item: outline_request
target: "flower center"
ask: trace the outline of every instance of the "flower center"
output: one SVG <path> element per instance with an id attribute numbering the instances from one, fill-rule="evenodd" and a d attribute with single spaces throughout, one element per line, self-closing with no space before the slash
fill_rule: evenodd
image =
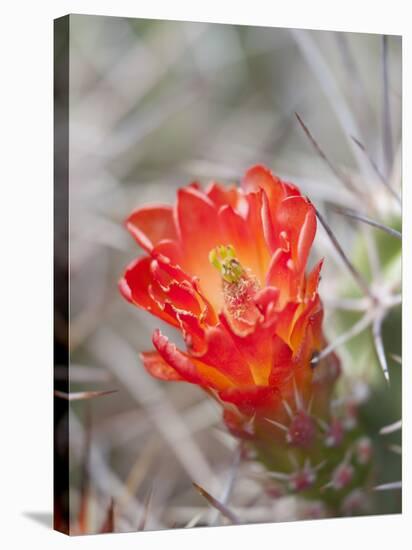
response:
<path id="1" fill-rule="evenodd" d="M 226 246 L 222 245 L 211 250 L 209 254 L 209 260 L 213 266 L 217 268 L 220 273 L 223 280 L 229 283 L 238 283 L 243 276 L 245 275 L 246 271 L 237 259 L 234 247 L 231 245 Z"/>
<path id="2" fill-rule="evenodd" d="M 219 271 L 222 279 L 222 288 L 226 312 L 228 313 L 232 321 L 242 326 L 238 327 L 243 329 L 242 325 L 253 325 L 259 314 L 254 302 L 254 298 L 259 288 L 259 284 L 256 278 L 249 269 L 243 267 L 237 258 L 235 250 L 232 245 L 221 245 L 211 250 L 209 254 L 209 260 L 214 267 Z"/>

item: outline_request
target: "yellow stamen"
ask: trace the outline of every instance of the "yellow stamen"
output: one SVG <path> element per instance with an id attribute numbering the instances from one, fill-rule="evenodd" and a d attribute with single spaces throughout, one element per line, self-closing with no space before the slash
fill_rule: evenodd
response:
<path id="1" fill-rule="evenodd" d="M 222 245 L 211 250 L 209 254 L 209 260 L 213 266 L 217 269 L 224 280 L 229 283 L 238 283 L 245 274 L 245 270 L 236 257 L 235 248 L 231 245 L 226 246 Z"/>

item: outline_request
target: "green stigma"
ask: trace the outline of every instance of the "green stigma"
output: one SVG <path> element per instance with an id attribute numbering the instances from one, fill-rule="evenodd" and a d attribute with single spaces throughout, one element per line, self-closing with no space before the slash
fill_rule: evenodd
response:
<path id="1" fill-rule="evenodd" d="M 237 283 L 245 274 L 245 270 L 237 259 L 234 247 L 231 245 L 226 246 L 222 245 L 211 250 L 209 254 L 209 261 L 219 272 L 224 281 L 231 283 Z"/>

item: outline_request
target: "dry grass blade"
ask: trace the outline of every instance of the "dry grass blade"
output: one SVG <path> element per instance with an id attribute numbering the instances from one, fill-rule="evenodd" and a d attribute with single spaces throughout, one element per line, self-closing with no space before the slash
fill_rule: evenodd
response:
<path id="1" fill-rule="evenodd" d="M 226 506 L 229 502 L 230 497 L 233 491 L 238 471 L 241 461 L 243 450 L 243 446 L 241 442 L 237 448 L 234 455 L 231 466 L 230 465 L 229 473 L 221 499 L 220 503 Z M 213 526 L 218 524 L 219 514 L 217 510 L 214 516 L 210 522 L 210 525 Z"/>
<path id="2" fill-rule="evenodd" d="M 398 490 L 402 489 L 402 484 L 401 480 L 396 482 L 392 482 L 384 484 L 379 485 L 374 487 L 374 490 L 377 491 Z"/>
<path id="3" fill-rule="evenodd" d="M 330 102 L 330 106 L 335 113 L 345 137 L 348 140 L 361 172 L 363 172 L 364 164 L 364 160 L 357 149 L 353 147 L 349 136 L 353 134 L 357 135 L 361 135 L 356 118 L 347 103 L 342 88 L 335 75 L 326 61 L 319 46 L 310 31 L 303 31 L 295 29 L 291 29 L 290 31 L 313 74 L 318 81 L 326 99 Z"/>
<path id="4" fill-rule="evenodd" d="M 100 532 L 101 533 L 113 533 L 115 529 L 114 512 L 114 499 L 111 499 L 111 500 L 107 513 L 106 517 L 101 527 Z"/>
<path id="5" fill-rule="evenodd" d="M 398 231 L 394 229 L 353 210 L 352 209 L 335 206 L 330 206 L 330 208 L 337 213 L 345 216 L 362 222 L 373 227 L 377 228 L 398 239 L 402 241 L 402 234 Z"/>
<path id="6" fill-rule="evenodd" d="M 159 452 L 160 443 L 158 438 L 154 437 L 147 442 L 141 453 L 139 453 L 137 458 L 125 480 L 125 490 L 123 498 L 118 501 L 118 509 L 122 509 L 126 507 L 132 495 L 136 494 L 140 486 L 143 482 L 150 474 L 150 468 L 157 452 Z"/>
<path id="7" fill-rule="evenodd" d="M 317 217 L 325 230 L 335 248 L 360 288 L 360 289 L 374 301 L 375 301 L 375 297 L 372 294 L 366 281 L 362 275 L 355 267 L 349 259 L 343 250 L 334 234 L 329 226 L 323 217 L 317 209 L 315 209 Z"/>
<path id="8" fill-rule="evenodd" d="M 138 525 L 138 531 L 144 531 L 146 526 L 150 508 L 153 492 L 153 487 L 151 487 L 146 496 L 143 507 L 142 515 Z"/>
<path id="9" fill-rule="evenodd" d="M 118 392 L 117 388 L 116 390 L 95 391 L 79 392 L 74 392 L 68 393 L 57 390 L 53 391 L 55 396 L 68 401 L 86 400 L 94 398 L 112 394 Z"/>
<path id="10" fill-rule="evenodd" d="M 359 191 L 354 185 L 351 180 L 347 177 L 331 162 L 318 143 L 300 116 L 296 111 L 295 115 L 298 121 L 304 132 L 309 139 L 313 146 L 316 151 L 322 159 L 327 165 L 335 176 L 352 192 L 359 196 Z"/>
<path id="11" fill-rule="evenodd" d="M 392 129 L 390 104 L 389 95 L 389 85 L 388 62 L 388 37 L 385 35 L 382 36 L 382 74 L 383 96 L 382 114 L 383 140 L 383 149 L 386 166 L 386 175 L 388 176 L 392 168 L 393 162 L 393 152 Z"/>
<path id="12" fill-rule="evenodd" d="M 78 529 L 81 534 L 87 533 L 89 526 L 89 512 L 90 488 L 91 486 L 89 473 L 91 450 L 92 430 L 91 409 L 90 404 L 88 401 L 85 406 L 86 407 L 85 414 L 84 447 L 81 468 L 80 497 L 80 502 L 78 518 Z"/>
<path id="13" fill-rule="evenodd" d="M 119 499 L 123 497 L 125 488 L 123 481 L 110 467 L 107 463 L 102 451 L 96 441 L 90 442 L 90 461 L 88 473 L 93 484 L 102 494 L 115 499 L 117 503 Z M 80 422 L 75 413 L 71 410 L 70 417 L 70 430 L 72 447 L 74 455 L 78 463 L 84 464 L 84 444 L 86 429 Z M 127 517 L 130 522 L 130 526 L 134 525 L 135 518 L 141 516 L 143 507 L 137 498 L 134 494 L 128 502 L 128 509 L 122 512 L 123 517 Z M 151 517 L 157 528 L 164 528 L 163 523 L 156 518 Z"/>
<path id="14" fill-rule="evenodd" d="M 381 366 L 385 379 L 389 384 L 389 375 L 388 366 L 385 353 L 382 335 L 382 322 L 383 320 L 381 316 L 380 316 L 373 321 L 372 330 L 375 347 L 379 362 Z"/>
<path id="15" fill-rule="evenodd" d="M 336 32 L 335 35 L 338 46 L 346 72 L 346 78 L 352 98 L 352 109 L 356 104 L 358 114 L 357 119 L 359 118 L 359 114 L 362 113 L 364 119 L 369 121 L 373 119 L 374 115 L 372 109 L 371 104 L 364 86 L 363 77 L 359 69 L 357 62 L 352 53 L 346 34 L 341 32 Z M 367 134 L 367 124 L 365 124 L 365 129 Z"/>
<path id="16" fill-rule="evenodd" d="M 196 483 L 192 482 L 193 485 L 200 495 L 206 499 L 212 507 L 216 508 L 220 513 L 228 519 L 234 524 L 240 524 L 239 520 L 236 515 L 214 497 L 208 493 L 205 489 Z"/>
<path id="17" fill-rule="evenodd" d="M 136 355 L 134 350 L 125 340 L 109 329 L 101 327 L 88 342 L 88 349 L 92 355 L 110 370 L 127 391 L 145 410 L 148 419 L 169 446 L 191 479 L 208 480 L 212 484 L 218 482 L 213 472 L 182 417 L 168 398 L 166 392 L 141 369 L 136 369 Z"/>
<path id="18" fill-rule="evenodd" d="M 388 182 L 369 153 L 366 148 L 358 139 L 353 136 L 350 137 L 353 141 L 360 149 L 365 155 L 369 163 L 377 176 L 382 183 L 391 194 L 395 198 L 399 205 L 403 204 L 402 203 L 401 199 L 394 189 L 390 186 Z"/>
<path id="19" fill-rule="evenodd" d="M 397 431 L 401 429 L 402 425 L 402 420 L 399 420 L 389 425 L 383 427 L 379 432 L 381 435 L 385 435 L 390 434 Z"/>
<path id="20" fill-rule="evenodd" d="M 195 527 L 203 516 L 203 512 L 199 512 L 191 519 L 190 519 L 184 527 L 186 529 Z"/>

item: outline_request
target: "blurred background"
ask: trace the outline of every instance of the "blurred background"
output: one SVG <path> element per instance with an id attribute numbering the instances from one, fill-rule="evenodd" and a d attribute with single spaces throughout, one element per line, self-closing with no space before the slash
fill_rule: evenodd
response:
<path id="1" fill-rule="evenodd" d="M 194 480 L 217 497 L 231 491 L 231 502 L 243 522 L 277 521 L 306 518 L 302 503 L 293 498 L 273 498 L 240 461 L 236 441 L 223 431 L 218 407 L 191 385 L 163 384 L 149 377 L 140 364 L 137 352 L 151 349 L 151 333 L 161 322 L 123 301 L 116 284 L 126 265 L 141 253 L 121 223 L 135 207 L 152 201 L 173 202 L 176 189 L 194 180 L 236 182 L 250 165 L 263 162 L 282 178 L 296 183 L 326 216 L 344 250 L 375 285 L 386 284 L 400 292 L 400 241 L 328 210 L 328 204 L 356 208 L 400 230 L 399 206 L 381 180 L 400 190 L 401 94 L 401 38 L 375 35 L 74 15 L 70 17 L 70 388 L 71 392 L 118 390 L 112 394 L 70 403 L 70 502 L 73 525 L 77 524 L 87 499 L 87 532 L 98 532 L 113 501 L 116 531 L 129 531 L 216 524 L 223 520 L 191 486 Z M 373 433 L 400 418 L 400 306 L 389 313 L 384 329 L 384 340 L 393 382 L 388 390 L 370 334 L 364 332 L 338 349 L 347 381 L 362 380 L 373 394 L 364 413 Z M 358 295 L 328 236 L 319 228 L 311 260 L 326 257 L 320 291 L 326 307 L 326 330 L 331 341 L 359 320 L 361 313 L 339 307 L 338 300 L 358 299 Z M 386 451 L 387 438 L 380 454 L 382 483 L 400 480 L 400 456 Z M 400 511 L 400 492 L 387 492 L 381 500 L 381 513 Z M 328 158 L 326 163 L 297 121 L 296 111 Z M 162 330 L 179 344 L 177 334 L 163 326 Z"/>

